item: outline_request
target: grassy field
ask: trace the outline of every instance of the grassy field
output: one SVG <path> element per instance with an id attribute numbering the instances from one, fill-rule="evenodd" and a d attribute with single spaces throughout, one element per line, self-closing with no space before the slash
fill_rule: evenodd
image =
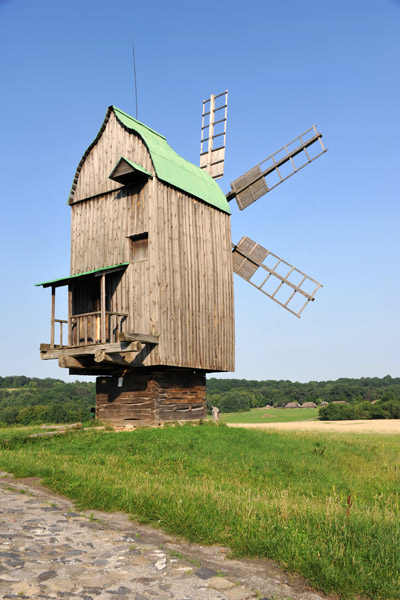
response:
<path id="1" fill-rule="evenodd" d="M 220 413 L 220 421 L 223 423 L 276 423 L 298 421 L 303 421 L 318 418 L 318 409 L 275 409 L 255 408 L 246 412 Z"/>
<path id="2" fill-rule="evenodd" d="M 216 543 L 229 546 L 235 555 L 264 557 L 277 560 L 289 570 L 303 575 L 318 589 L 336 593 L 342 598 L 400 599 L 400 558 L 398 548 L 400 536 L 399 500 L 400 487 L 399 436 L 265 432 L 205 424 L 117 433 L 94 432 L 77 432 L 60 437 L 25 439 L 29 429 L 23 432 L 0 430 L 0 467 L 19 476 L 39 476 L 52 489 L 75 500 L 79 508 L 126 512 L 142 522 L 148 522 L 193 541 L 204 544 Z"/>

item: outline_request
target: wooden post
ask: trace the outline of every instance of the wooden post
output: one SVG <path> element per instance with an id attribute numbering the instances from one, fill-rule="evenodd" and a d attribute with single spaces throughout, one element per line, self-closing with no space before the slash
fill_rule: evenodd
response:
<path id="1" fill-rule="evenodd" d="M 72 285 L 69 285 L 68 288 L 68 346 L 72 346 L 72 318 L 71 320 L 72 314 Z"/>
<path id="2" fill-rule="evenodd" d="M 101 276 L 101 280 L 100 284 L 101 288 L 100 292 L 101 306 L 101 342 L 106 344 L 106 296 L 105 275 L 104 272 Z"/>
<path id="3" fill-rule="evenodd" d="M 50 343 L 50 347 L 53 348 L 55 347 L 55 287 L 53 284 L 51 288 L 52 290 L 51 311 L 51 328 Z"/>

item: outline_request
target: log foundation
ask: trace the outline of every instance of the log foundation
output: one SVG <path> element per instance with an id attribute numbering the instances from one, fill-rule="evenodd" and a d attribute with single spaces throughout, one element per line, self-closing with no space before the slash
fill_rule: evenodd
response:
<path id="1" fill-rule="evenodd" d="M 96 417 L 106 423 L 120 427 L 156 425 L 171 421 L 198 420 L 206 417 L 206 384 L 205 373 L 187 369 L 136 369 L 132 372 L 126 374 L 121 380 L 117 376 L 97 377 L 96 382 Z"/>

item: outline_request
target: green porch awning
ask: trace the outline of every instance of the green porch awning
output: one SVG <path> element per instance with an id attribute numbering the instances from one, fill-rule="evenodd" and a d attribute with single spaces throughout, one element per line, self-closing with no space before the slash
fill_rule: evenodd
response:
<path id="1" fill-rule="evenodd" d="M 37 286 L 49 287 L 51 286 L 58 287 L 66 285 L 75 280 L 81 277 L 100 274 L 105 273 L 112 271 L 118 271 L 125 268 L 130 263 L 127 262 L 88 271 L 70 276 L 49 281 L 35 284 Z"/>

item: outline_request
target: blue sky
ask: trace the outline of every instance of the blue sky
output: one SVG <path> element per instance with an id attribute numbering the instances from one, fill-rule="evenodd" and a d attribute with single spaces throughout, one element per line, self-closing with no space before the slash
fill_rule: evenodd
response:
<path id="1" fill-rule="evenodd" d="M 76 166 L 100 127 L 108 105 L 113 104 L 134 115 L 135 107 L 131 43 L 134 34 L 137 64 L 139 119 L 166 136 L 171 147 L 187 159 L 198 164 L 202 99 L 229 89 L 228 129 L 225 174 L 219 183 L 226 193 L 231 181 L 316 123 L 330 151 L 243 212 L 233 205 L 232 234 L 234 242 L 246 234 L 325 285 L 299 321 L 235 275 L 236 347 L 236 377 L 258 379 L 323 380 L 341 377 L 400 376 L 399 277 L 399 99 L 400 1 L 387 0 L 270 0 L 190 3 L 186 1 L 152 2 L 85 0 L 0 0 L 1 122 L 1 200 L 0 245 L 2 260 L 0 375 L 20 374 L 68 378 L 67 371 L 59 369 L 56 361 L 39 361 L 39 343 L 49 341 L 50 293 L 33 284 L 69 274 L 70 210 L 66 203 Z M 65 318 L 62 303 L 56 317 Z"/>

